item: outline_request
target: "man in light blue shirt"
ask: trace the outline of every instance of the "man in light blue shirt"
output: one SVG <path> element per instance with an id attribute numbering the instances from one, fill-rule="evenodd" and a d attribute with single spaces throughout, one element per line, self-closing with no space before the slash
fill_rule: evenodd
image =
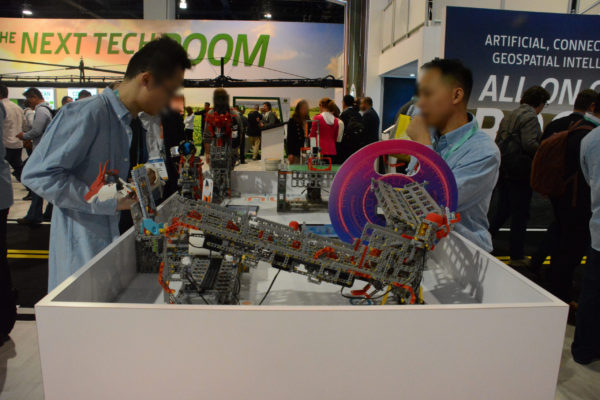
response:
<path id="1" fill-rule="evenodd" d="M 500 162 L 499 150 L 491 138 L 479 128 L 473 116 L 467 112 L 467 106 L 473 83 L 472 74 L 459 60 L 436 59 L 422 66 L 423 73 L 419 83 L 419 98 L 417 105 L 421 112 L 419 116 L 414 117 L 406 132 L 412 140 L 431 147 L 447 162 L 455 177 L 458 189 L 458 203 L 457 210 L 461 215 L 461 221 L 456 226 L 456 231 L 487 251 L 491 251 L 493 247 L 488 228 L 487 214 L 493 190 L 497 180 Z M 430 129 L 434 132 L 432 136 Z"/>
<path id="2" fill-rule="evenodd" d="M 587 134 L 581 143 L 580 152 L 581 170 L 591 189 L 591 205 L 592 215 L 589 225 L 591 237 L 591 247 L 585 268 L 584 275 L 582 279 L 580 295 L 577 312 L 577 322 L 574 340 L 571 350 L 574 360 L 581 364 L 588 364 L 600 358 L 600 154 L 600 127 L 597 127 Z"/>
<path id="3" fill-rule="evenodd" d="M 55 206 L 51 226 L 49 264 L 49 290 L 53 289 L 119 236 L 119 210 L 127 210 L 136 200 L 128 197 L 103 201 L 95 199 L 88 203 L 83 198 L 98 175 L 99 167 L 108 161 L 108 169 L 118 170 L 121 178 L 126 179 L 138 150 L 130 150 L 133 134 L 130 125 L 135 117 L 142 111 L 152 115 L 159 113 L 169 102 L 183 82 L 184 71 L 192 66 L 186 52 L 176 41 L 163 37 L 147 44 L 132 57 L 127 67 L 123 81 L 115 92 L 107 88 L 98 96 L 63 106 L 48 128 L 40 143 L 31 156 L 23 172 L 22 182 Z"/>

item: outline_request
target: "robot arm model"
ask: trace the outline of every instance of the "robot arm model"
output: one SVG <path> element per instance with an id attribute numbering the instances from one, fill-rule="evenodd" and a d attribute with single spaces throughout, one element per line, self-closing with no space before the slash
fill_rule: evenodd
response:
<path id="1" fill-rule="evenodd" d="M 155 230 L 140 230 L 137 239 L 147 253 L 152 253 L 159 270 L 159 282 L 165 292 L 166 299 L 171 303 L 202 301 L 209 303 L 236 303 L 239 290 L 239 274 L 243 266 L 255 266 L 260 260 L 270 263 L 272 267 L 307 276 L 314 283 L 327 282 L 351 288 L 356 280 L 361 280 L 379 290 L 386 288 L 404 302 L 416 303 L 415 290 L 419 287 L 429 251 L 450 232 L 452 225 L 458 221 L 456 214 L 438 205 L 425 188 L 425 183 L 410 183 L 401 188 L 395 188 L 381 180 L 372 180 L 371 188 L 385 217 L 386 226 L 366 223 L 360 237 L 349 243 L 301 231 L 299 223 L 293 223 L 288 226 L 248 215 L 240 215 L 222 206 L 175 195 L 161 215 L 163 221 L 169 221 Z M 190 251 L 193 247 L 206 254 L 217 252 L 220 257 L 197 257 Z M 183 286 L 177 291 L 170 287 L 170 282 L 183 281 Z M 193 246 L 190 237 L 199 237 Z M 143 181 L 143 169 L 137 179 Z"/>

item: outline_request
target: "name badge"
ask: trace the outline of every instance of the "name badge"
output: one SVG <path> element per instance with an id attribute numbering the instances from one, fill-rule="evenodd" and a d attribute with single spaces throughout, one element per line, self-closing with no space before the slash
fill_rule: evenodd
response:
<path id="1" fill-rule="evenodd" d="M 148 162 L 151 166 L 155 168 L 158 173 L 158 174 L 162 180 L 168 180 L 168 174 L 164 160 L 161 158 L 153 158 L 155 159 L 150 159 Z"/>

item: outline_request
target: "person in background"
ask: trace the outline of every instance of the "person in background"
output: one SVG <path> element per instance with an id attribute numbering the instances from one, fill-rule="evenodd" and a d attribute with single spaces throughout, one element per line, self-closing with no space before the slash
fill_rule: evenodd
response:
<path id="1" fill-rule="evenodd" d="M 591 89 L 587 89 L 581 91 L 577 96 L 574 104 L 574 108 L 572 113 L 564 117 L 556 119 L 549 123 L 544 130 L 540 141 L 542 141 L 548 138 L 554 134 L 568 130 L 574 124 L 582 120 L 585 114 L 594 110 L 597 95 L 595 91 Z M 549 226 L 541 242 L 531 260 L 531 270 L 541 272 L 543 264 L 556 244 L 558 229 L 555 220 Z"/>
<path id="2" fill-rule="evenodd" d="M 300 162 L 301 148 L 305 146 L 305 139 L 307 135 L 308 123 L 310 119 L 309 114 L 309 106 L 307 100 L 301 99 L 296 105 L 294 112 L 288 122 L 287 131 L 286 151 L 288 158 L 289 164 L 296 164 Z"/>
<path id="3" fill-rule="evenodd" d="M 278 119 L 276 115 L 272 110 L 272 106 L 270 102 L 264 102 L 261 109 L 262 115 L 262 119 L 259 123 L 259 125 L 262 130 L 266 130 L 274 127 L 279 123 Z"/>
<path id="4" fill-rule="evenodd" d="M 92 96 L 91 92 L 88 91 L 88 90 L 82 89 L 78 94 L 77 102 L 78 101 Z"/>
<path id="5" fill-rule="evenodd" d="M 542 132 L 538 117 L 551 96 L 542 86 L 532 86 L 524 92 L 519 107 L 504 117 L 500 124 L 495 141 L 500 150 L 502 159 L 499 178 L 496 190 L 498 198 L 498 205 L 490 220 L 490 232 L 493 238 L 510 217 L 510 265 L 514 267 L 529 267 L 530 263 L 524 252 L 524 245 L 532 195 L 530 180 L 532 162 L 540 142 Z"/>
<path id="6" fill-rule="evenodd" d="M 366 128 L 361 115 L 355 105 L 355 100 L 353 96 L 349 95 L 345 95 L 342 104 L 343 110 L 340 117 L 344 124 L 344 132 L 342 140 L 338 145 L 338 159 L 340 163 L 342 163 L 355 152 L 361 148 L 366 144 L 365 140 Z"/>
<path id="7" fill-rule="evenodd" d="M 573 112 L 567 116 L 553 120 L 547 125 L 542 134 L 540 142 L 557 133 L 568 130 L 571 125 L 583 119 L 586 113 L 591 113 L 594 111 L 594 107 L 597 97 L 597 93 L 592 89 L 585 89 L 578 93 L 574 105 Z"/>
<path id="8" fill-rule="evenodd" d="M 252 111 L 248 115 L 248 134 L 249 142 L 252 149 L 252 160 L 256 161 L 259 157 L 259 155 L 261 140 L 261 129 L 260 127 L 261 115 L 259 112 L 259 106 L 255 105 Z"/>
<path id="9" fill-rule="evenodd" d="M 245 142 L 249 124 L 248 119 L 245 115 L 245 107 L 237 105 L 233 107 L 238 114 L 240 118 L 241 124 L 239 135 L 237 141 L 239 144 L 239 149 L 240 163 L 245 165 Z M 238 145 L 233 146 L 238 148 Z"/>
<path id="10" fill-rule="evenodd" d="M 72 97 L 68 96 L 64 96 L 61 100 L 61 106 L 63 106 L 74 101 Z"/>
<path id="11" fill-rule="evenodd" d="M 195 112 L 195 115 L 200 115 L 201 117 L 201 132 L 204 132 L 205 128 L 206 118 L 206 114 L 210 111 L 211 107 L 209 102 L 205 102 L 204 104 L 204 108 L 201 110 Z M 201 151 L 200 155 L 204 155 L 205 153 L 205 149 L 204 142 L 201 146 Z"/>
<path id="12" fill-rule="evenodd" d="M 580 162 L 581 144 L 585 137 L 594 129 L 600 126 L 600 95 L 596 94 L 592 113 L 585 114 L 570 130 L 567 140 L 564 177 L 571 177 L 564 192 L 560 197 L 551 198 L 554 211 L 556 235 L 556 239 L 550 251 L 551 261 L 548 273 L 548 290 L 568 304 L 573 300 L 571 290 L 573 286 L 573 277 L 575 268 L 580 264 L 590 245 L 589 221 L 592 213 L 590 201 L 590 186 L 585 180 Z"/>
<path id="13" fill-rule="evenodd" d="M 576 317 L 576 327 L 571 352 L 574 360 L 578 363 L 586 365 L 600 358 L 600 158 L 597 153 L 600 148 L 600 127 L 596 127 L 581 141 L 580 156 L 581 171 L 586 181 L 591 188 L 590 199 L 592 215 L 589 224 L 591 243 L 582 281 Z M 596 113 L 594 120 L 597 118 L 600 114 Z M 595 109 L 599 109 L 597 103 Z"/>
<path id="14" fill-rule="evenodd" d="M 232 146 L 234 137 L 239 136 L 239 132 L 242 123 L 238 113 L 230 107 L 229 103 L 230 99 L 228 92 L 222 88 L 217 88 L 213 93 L 213 102 L 214 106 L 212 110 L 207 113 L 207 122 L 203 136 L 203 142 L 205 146 L 206 163 L 210 165 L 210 148 L 214 140 L 216 145 L 220 145 L 216 142 L 220 134 L 223 141 L 228 141 L 230 146 Z M 229 121 L 229 125 L 221 124 L 217 121 L 223 118 Z"/>
<path id="15" fill-rule="evenodd" d="M 193 141 L 194 125 L 195 119 L 195 115 L 193 109 L 189 106 L 185 108 L 186 114 L 186 116 L 184 120 L 184 127 L 185 139 L 188 140 Z"/>
<path id="16" fill-rule="evenodd" d="M 487 214 L 493 189 L 497 181 L 500 162 L 500 155 L 497 147 L 488 135 L 480 129 L 473 115 L 466 111 L 473 84 L 472 72 L 457 60 L 436 58 L 422 67 L 423 72 L 418 85 L 419 99 L 417 104 L 422 114 L 414 117 L 407 129 L 407 135 L 414 141 L 433 148 L 446 162 L 452 171 L 456 180 L 458 192 L 457 212 L 461 213 L 461 221 L 456 224 L 456 231 L 485 250 L 491 252 L 493 245 L 488 229 Z M 430 134 L 430 128 L 435 131 Z"/>
<path id="17" fill-rule="evenodd" d="M 316 122 L 311 125 L 309 137 L 316 139 L 316 144 L 320 149 L 321 154 L 326 157 L 331 157 L 334 163 L 337 159 L 337 154 L 336 143 L 340 142 L 342 138 L 344 130 L 344 126 L 342 121 L 335 117 L 333 113 L 337 107 L 334 101 L 329 98 L 322 98 L 319 102 L 320 113 L 314 119 Z"/>
<path id="18" fill-rule="evenodd" d="M 116 91 L 107 88 L 101 94 L 84 101 L 67 104 L 50 125 L 42 141 L 23 171 L 22 182 L 55 204 L 50 235 L 49 270 L 48 289 L 53 289 L 119 236 L 120 210 L 128 210 L 137 200 L 130 196 L 105 200 L 93 198 L 88 202 L 83 197 L 89 192 L 91 184 L 97 180 L 99 168 L 106 165 L 108 169 L 117 170 L 120 178 L 126 180 L 132 167 L 143 161 L 142 130 L 137 116 L 142 111 L 152 115 L 157 114 L 166 107 L 183 82 L 184 70 L 191 68 L 191 63 L 185 50 L 175 41 L 165 36 L 149 42 L 130 58 L 123 80 Z"/>
<path id="19" fill-rule="evenodd" d="M 52 121 L 52 113 L 49 104 L 45 102 L 41 92 L 36 88 L 31 88 L 23 93 L 29 104 L 34 107 L 34 117 L 31 129 L 25 132 L 18 133 L 17 137 L 22 140 L 32 140 L 34 150 L 40 142 L 42 136 Z M 17 219 L 18 224 L 31 225 L 38 225 L 44 220 L 43 207 L 43 198 L 33 190 L 31 192 L 31 205 L 25 217 Z M 51 208 L 47 208 L 48 212 L 47 217 L 51 212 Z M 27 165 L 31 162 L 28 160 Z"/>
<path id="20" fill-rule="evenodd" d="M 24 115 L 23 110 L 16 104 L 10 101 L 8 97 L 8 89 L 6 85 L 0 84 L 0 102 L 4 106 L 4 110 L 6 115 L 3 123 L 2 140 L 5 150 L 5 159 L 13 169 L 13 174 L 19 182 L 23 165 L 22 157 L 23 141 L 16 136 L 23 131 Z"/>
<path id="21" fill-rule="evenodd" d="M 166 156 L 165 163 L 167 167 L 167 171 L 169 178 L 163 190 L 163 199 L 165 199 L 178 190 L 177 182 L 179 178 L 178 165 L 179 161 L 179 157 L 172 157 L 169 149 L 179 146 L 180 142 L 184 140 L 185 136 L 185 127 L 179 111 L 173 107 L 175 104 L 171 104 L 163 110 L 160 114 L 163 133 L 163 139 Z"/>
<path id="22" fill-rule="evenodd" d="M 365 125 L 366 131 L 366 135 L 364 145 L 376 142 L 380 140 L 380 134 L 379 130 L 380 124 L 380 119 L 377 113 L 373 108 L 373 100 L 369 97 L 365 97 L 361 99 L 360 105 L 360 109 L 362 113 L 363 121 Z"/>
<path id="23" fill-rule="evenodd" d="M 16 297 L 12 285 L 10 270 L 7 261 L 7 218 L 9 209 L 13 203 L 13 193 L 9 165 L 5 158 L 5 150 L 3 141 L 0 141 L 0 346 L 8 340 L 8 336 L 15 324 L 17 312 L 16 309 Z M 3 102 L 0 102 L 0 135 L 3 135 L 4 124 L 7 113 Z"/>

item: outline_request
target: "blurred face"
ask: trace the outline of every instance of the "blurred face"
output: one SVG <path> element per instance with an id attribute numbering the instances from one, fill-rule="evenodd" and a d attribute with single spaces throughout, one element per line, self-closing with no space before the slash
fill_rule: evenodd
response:
<path id="1" fill-rule="evenodd" d="M 73 99 L 70 97 L 68 97 L 64 99 L 62 103 L 62 105 L 66 105 L 65 104 L 73 102 Z"/>
<path id="2" fill-rule="evenodd" d="M 26 99 L 29 105 L 29 107 L 33 109 L 34 108 L 39 104 L 43 102 L 43 100 L 36 96 L 27 96 Z"/>
<path id="3" fill-rule="evenodd" d="M 204 107 L 206 111 L 207 110 L 210 108 L 210 103 L 205 103 Z"/>
<path id="4" fill-rule="evenodd" d="M 367 105 L 366 101 L 362 100 L 360 101 L 360 105 L 359 107 L 362 112 L 363 110 L 363 112 L 368 110 L 369 108 L 368 103 Z"/>
<path id="5" fill-rule="evenodd" d="M 462 88 L 453 85 L 442 77 L 441 71 L 434 68 L 424 71 L 418 86 L 419 96 L 417 104 L 427 125 L 440 129 L 443 128 L 449 119 L 456 111 L 458 106 L 463 102 L 464 96 L 464 92 Z"/>
<path id="6" fill-rule="evenodd" d="M 303 118 L 307 117 L 309 112 L 308 105 L 307 103 L 302 103 L 299 108 L 299 113 Z"/>
<path id="7" fill-rule="evenodd" d="M 141 89 L 138 95 L 138 103 L 142 110 L 151 115 L 157 114 L 170 105 L 171 100 L 175 95 L 183 83 L 184 69 L 177 69 L 173 75 L 161 81 L 156 80 L 152 73 L 148 72 L 144 72 L 138 76 L 140 83 Z"/>
<path id="8" fill-rule="evenodd" d="M 263 104 L 261 108 L 261 112 L 263 113 L 267 113 L 269 110 L 267 106 L 265 105 L 267 104 Z"/>

